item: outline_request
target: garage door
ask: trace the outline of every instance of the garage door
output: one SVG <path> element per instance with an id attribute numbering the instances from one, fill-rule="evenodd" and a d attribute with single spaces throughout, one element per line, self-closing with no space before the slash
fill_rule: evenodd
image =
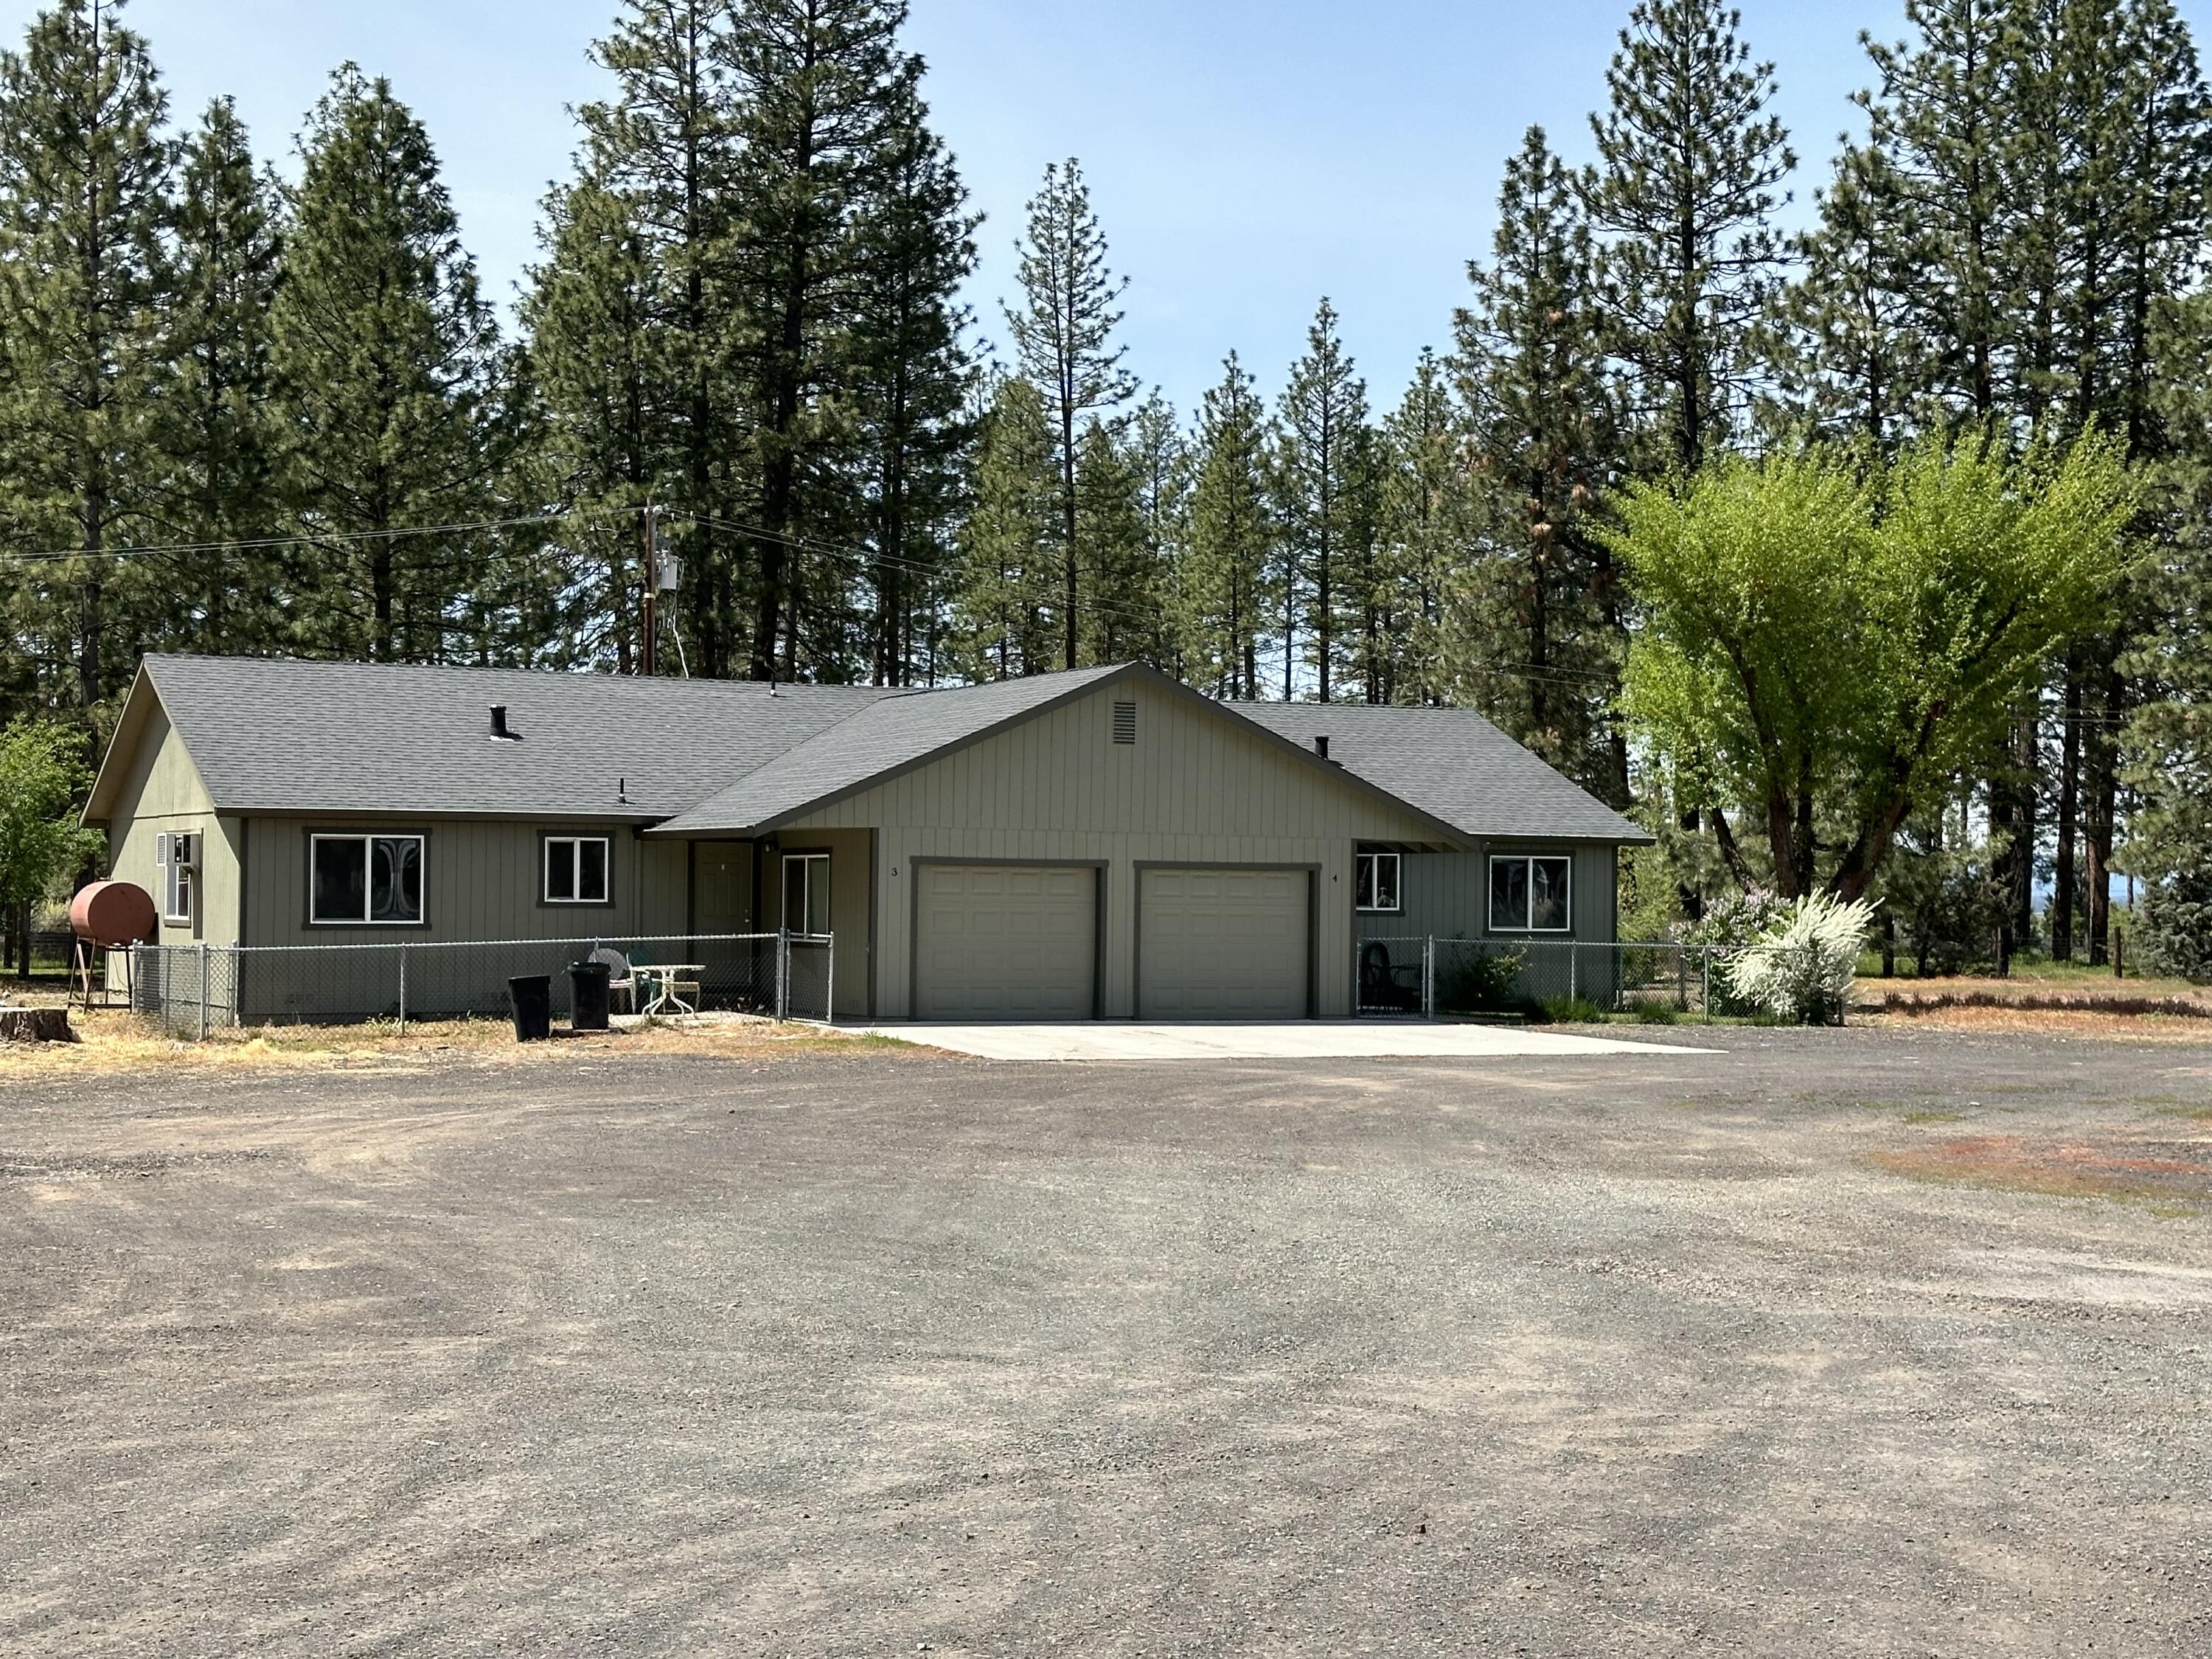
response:
<path id="1" fill-rule="evenodd" d="M 923 865 L 919 867 L 916 1015 L 921 1018 L 959 1020 L 1090 1019 L 1095 1015 L 1097 876 L 1091 866 Z"/>
<path id="2" fill-rule="evenodd" d="M 1304 1018 L 1308 1013 L 1309 943 L 1309 876 L 1304 871 L 1157 868 L 1140 872 L 1139 1012 L 1141 1018 Z"/>

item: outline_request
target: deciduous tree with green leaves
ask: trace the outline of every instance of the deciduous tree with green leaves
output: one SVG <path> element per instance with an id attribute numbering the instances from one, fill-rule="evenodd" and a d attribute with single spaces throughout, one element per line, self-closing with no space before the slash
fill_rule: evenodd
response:
<path id="1" fill-rule="evenodd" d="M 1759 878 L 1724 816 L 1737 805 L 1762 820 L 1774 887 L 1789 898 L 1822 890 L 1853 900 L 1868 890 L 1913 803 L 1984 750 L 2051 653 L 2104 603 L 2125 567 L 2124 537 L 2137 491 L 2112 442 L 2091 434 L 2059 458 L 2042 451 L 2014 465 L 1989 440 L 1923 438 L 1869 480 L 1844 459 L 1817 450 L 1715 463 L 1681 489 L 1644 485 L 1627 493 L 1607 538 L 1624 561 L 1645 618 L 1629 653 L 1625 706 L 1674 775 L 1680 798 L 1711 808 L 1731 872 L 1747 888 Z"/>
<path id="2" fill-rule="evenodd" d="M 79 827 L 76 817 L 91 779 L 85 763 L 86 732 L 50 720 L 18 720 L 0 729 L 0 910 L 19 945 L 18 969 L 27 977 L 30 970 L 29 933 L 32 908 L 70 870 L 97 856 L 103 840 L 98 832 Z"/>

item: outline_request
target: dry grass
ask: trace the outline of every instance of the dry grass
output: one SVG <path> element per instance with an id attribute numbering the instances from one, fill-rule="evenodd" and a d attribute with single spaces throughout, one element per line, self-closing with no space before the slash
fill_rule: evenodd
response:
<path id="1" fill-rule="evenodd" d="M 888 1040 L 752 1018 L 710 1017 L 693 1022 L 651 1023 L 606 1034 L 562 1035 L 545 1043 L 517 1044 L 507 1021 L 486 1019 L 411 1023 L 403 1030 L 390 1024 L 271 1026 L 216 1031 L 204 1043 L 179 1040 L 142 1018 L 122 1011 L 93 1010 L 71 1016 L 81 1040 L 70 1044 L 0 1044 L 0 1082 L 159 1070 L 407 1070 L 438 1060 L 520 1065 L 590 1051 L 746 1058 L 880 1042 Z"/>
<path id="2" fill-rule="evenodd" d="M 2212 1042 L 2212 1020 L 2160 1012 L 2127 1012 L 2083 1006 L 2045 1007 L 1984 1004 L 1914 1004 L 1893 1002 L 1887 1008 L 1855 1012 L 1852 1024 L 1893 1029 L 1921 1028 L 1979 1033 L 2069 1036 L 2079 1039 L 2165 1042 L 2200 1044 Z"/>

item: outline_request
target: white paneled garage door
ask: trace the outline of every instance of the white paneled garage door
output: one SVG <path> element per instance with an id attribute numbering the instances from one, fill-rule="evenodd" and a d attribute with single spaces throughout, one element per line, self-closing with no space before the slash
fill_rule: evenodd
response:
<path id="1" fill-rule="evenodd" d="M 1308 1014 L 1309 942 L 1309 874 L 1301 870 L 1170 868 L 1144 869 L 1139 878 L 1139 1018 L 1151 1019 L 1243 1019 L 1303 1018 Z"/>
<path id="2" fill-rule="evenodd" d="M 950 1020 L 1048 1020 L 1092 1018 L 1096 1012 L 1097 872 L 1091 866 L 927 865 L 918 866 L 916 1018 Z"/>

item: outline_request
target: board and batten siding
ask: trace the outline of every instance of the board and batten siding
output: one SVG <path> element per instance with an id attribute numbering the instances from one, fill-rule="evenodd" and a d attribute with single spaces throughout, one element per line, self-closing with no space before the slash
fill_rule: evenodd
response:
<path id="1" fill-rule="evenodd" d="M 1617 849 L 1608 844 L 1516 840 L 1485 842 L 1471 853 L 1407 854 L 1401 861 L 1401 912 L 1360 914 L 1359 930 L 1368 937 L 1507 938 L 1491 932 L 1486 909 L 1489 854 L 1565 854 L 1572 856 L 1571 933 L 1549 937 L 1610 943 L 1616 936 Z"/>
<path id="2" fill-rule="evenodd" d="M 779 832 L 784 845 L 796 848 L 811 829 L 876 830 L 875 1006 L 884 1018 L 910 1016 L 915 860 L 1095 862 L 1101 865 L 1105 934 L 1101 1010 L 1108 1018 L 1134 1016 L 1137 865 L 1140 863 L 1313 868 L 1319 896 L 1314 919 L 1317 1012 L 1334 1018 L 1352 1012 L 1352 854 L 1358 841 L 1435 843 L 1435 833 L 1424 821 L 1295 756 L 1227 713 L 1215 713 L 1164 687 L 1116 683 L 833 804 Z M 1112 742 L 1113 703 L 1137 704 L 1136 742 Z"/>
<path id="3" fill-rule="evenodd" d="M 686 929 L 686 849 L 682 843 L 643 840 L 627 824 L 422 817 L 369 818 L 331 817 L 253 817 L 243 823 L 246 895 L 245 944 L 254 945 L 608 938 L 683 933 Z M 308 923 L 309 836 L 315 834 L 422 833 L 425 922 L 419 926 Z M 609 842 L 611 904 L 553 905 L 542 902 L 541 839 L 549 835 L 605 836 Z"/>

